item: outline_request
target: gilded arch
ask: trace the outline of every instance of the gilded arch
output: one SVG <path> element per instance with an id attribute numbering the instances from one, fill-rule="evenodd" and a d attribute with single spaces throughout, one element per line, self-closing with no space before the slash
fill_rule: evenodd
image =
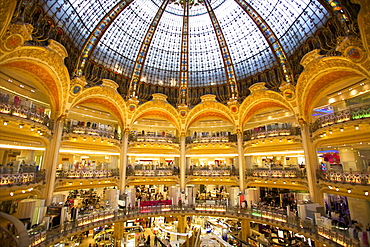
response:
<path id="1" fill-rule="evenodd" d="M 136 121 L 141 118 L 148 116 L 155 116 L 166 119 L 172 123 L 179 132 L 180 128 L 180 119 L 179 114 L 176 109 L 165 101 L 163 100 L 153 100 L 148 102 L 147 102 L 142 105 L 139 106 L 137 110 L 134 114 L 131 119 L 131 126 Z"/>
<path id="2" fill-rule="evenodd" d="M 99 106 L 102 106 L 107 109 L 115 115 L 122 127 L 123 127 L 126 122 L 126 104 L 122 97 L 117 93 L 117 91 L 112 88 L 104 86 L 94 86 L 96 87 L 89 88 L 82 91 L 73 101 L 69 109 L 69 110 L 78 105 L 83 104 L 91 104 Z"/>
<path id="3" fill-rule="evenodd" d="M 243 128 L 248 121 L 256 114 L 264 109 L 269 108 L 275 108 L 275 107 L 287 109 L 294 113 L 295 113 L 294 109 L 290 103 L 280 94 L 276 92 L 262 88 L 255 91 L 244 100 L 240 107 L 240 115 L 241 127 Z"/>
<path id="4" fill-rule="evenodd" d="M 48 48 L 41 47 L 25 46 L 15 50 L 15 51 L 7 53 L 0 58 L 0 68 L 3 67 L 22 72 L 35 79 L 35 80 L 39 85 L 41 89 L 51 100 L 52 114 L 57 117 L 63 113 L 65 109 L 67 100 L 70 82 L 68 71 L 64 64 L 64 59 L 67 55 L 67 54 L 63 46 L 54 41 L 50 41 Z"/>
<path id="5" fill-rule="evenodd" d="M 185 128 L 186 130 L 194 123 L 202 118 L 209 117 L 215 117 L 220 118 L 229 122 L 235 126 L 235 120 L 232 115 L 228 107 L 216 101 L 205 101 L 193 108 L 188 114 L 189 117 L 186 120 Z"/>
<path id="6" fill-rule="evenodd" d="M 357 78 L 370 78 L 369 69 L 344 57 L 324 57 L 318 54 L 316 50 L 309 53 L 303 58 L 301 64 L 306 68 L 300 76 L 297 82 L 296 90 L 298 110 L 300 115 L 308 122 L 310 119 L 310 113 L 319 99 L 338 84 L 346 80 Z"/>

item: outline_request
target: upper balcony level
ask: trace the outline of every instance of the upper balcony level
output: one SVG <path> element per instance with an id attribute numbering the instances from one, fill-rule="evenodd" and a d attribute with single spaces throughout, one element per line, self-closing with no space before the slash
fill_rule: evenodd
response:
<path id="1" fill-rule="evenodd" d="M 0 188 L 4 186 L 19 186 L 39 183 L 45 180 L 45 172 L 43 171 L 38 170 L 37 167 L 33 166 L 21 166 L 19 170 L 15 167 L 8 165 L 4 166 L 0 166 Z"/>
<path id="2" fill-rule="evenodd" d="M 165 134 L 164 132 L 159 134 L 155 133 L 157 132 L 138 133 L 134 132 L 136 133 L 130 133 L 129 138 L 129 142 L 140 142 L 159 143 L 165 143 L 170 144 L 175 143 L 179 143 L 179 140 L 174 135 L 170 134 Z"/>
<path id="3" fill-rule="evenodd" d="M 355 120 L 362 119 L 370 118 L 370 104 L 366 104 L 361 106 L 356 107 L 352 107 L 345 110 L 339 111 L 321 116 L 314 121 L 310 127 L 310 131 L 313 133 L 320 129 L 325 127 L 343 123 L 346 122 Z"/>
<path id="4" fill-rule="evenodd" d="M 40 124 L 47 127 L 47 128 L 51 129 L 52 125 L 52 122 L 49 117 L 45 112 L 45 108 L 37 105 L 33 103 L 16 95 L 7 94 L 0 91 L 0 113 L 4 118 L 3 124 L 6 125 L 8 121 L 5 116 L 14 117 L 21 121 L 30 121 L 30 124 L 34 123 L 35 124 Z"/>
<path id="5" fill-rule="evenodd" d="M 295 127 L 283 125 L 278 128 L 273 128 L 269 127 L 270 125 L 268 126 L 264 126 L 257 128 L 245 131 L 244 132 L 244 141 L 248 141 L 261 139 L 266 138 L 275 138 L 291 136 L 300 136 L 300 129 L 299 127 Z"/>
<path id="6" fill-rule="evenodd" d="M 322 224 L 316 225 L 309 221 L 287 215 L 286 211 L 280 209 L 258 208 L 250 209 L 235 207 L 208 205 L 195 205 L 191 206 L 154 206 L 134 208 L 122 211 L 107 211 L 83 216 L 74 221 L 66 222 L 61 226 L 48 231 L 42 230 L 32 232 L 29 237 L 29 246 L 49 246 L 56 243 L 64 238 L 75 235 L 101 225 L 107 224 L 139 218 L 165 216 L 169 215 L 178 216 L 184 215 L 203 216 L 224 217 L 240 219 L 241 218 L 255 222 L 275 226 L 301 234 L 312 239 L 316 242 L 324 243 L 328 246 L 336 246 L 336 244 L 353 247 L 359 245 L 359 241 L 349 237 L 349 235 L 346 231 L 342 231 L 332 228 L 328 228 Z"/>
<path id="7" fill-rule="evenodd" d="M 87 122 L 83 122 L 71 119 L 69 119 L 66 123 L 63 130 L 65 138 L 66 137 L 70 136 L 72 137 L 76 135 L 84 137 L 109 138 L 107 139 L 121 140 L 121 136 L 120 133 L 118 133 L 116 128 L 112 126 L 99 123 Z"/>

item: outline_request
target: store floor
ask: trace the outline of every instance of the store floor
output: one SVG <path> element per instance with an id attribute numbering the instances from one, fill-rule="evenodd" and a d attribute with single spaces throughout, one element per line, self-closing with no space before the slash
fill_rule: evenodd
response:
<path id="1" fill-rule="evenodd" d="M 88 238 L 83 239 L 83 240 L 79 246 L 82 247 L 89 247 L 90 243 L 92 247 L 96 246 L 95 245 L 95 240 L 93 239 L 93 235 L 90 234 Z M 143 234 L 144 234 L 146 239 L 147 239 L 149 235 L 151 240 L 150 245 L 152 247 L 152 246 L 154 247 L 154 240 L 155 236 L 152 232 L 150 228 L 144 228 L 144 230 Z M 135 247 L 135 245 L 126 244 L 126 246 L 124 247 Z M 101 246 L 100 244 L 99 246 Z"/>

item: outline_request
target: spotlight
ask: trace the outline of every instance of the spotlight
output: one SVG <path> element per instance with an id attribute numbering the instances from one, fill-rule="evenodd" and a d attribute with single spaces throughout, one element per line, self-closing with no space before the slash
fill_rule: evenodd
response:
<path id="1" fill-rule="evenodd" d="M 35 129 L 35 127 L 33 126 L 29 129 L 32 131 L 36 130 Z"/>
<path id="2" fill-rule="evenodd" d="M 369 192 L 367 191 L 365 191 L 365 196 L 368 196 L 369 194 Z"/>
<path id="3" fill-rule="evenodd" d="M 3 125 L 5 126 L 8 125 L 8 121 L 3 121 Z"/>
<path id="4" fill-rule="evenodd" d="M 21 128 L 21 130 L 24 126 L 24 124 L 19 124 L 19 128 Z"/>
<path id="5" fill-rule="evenodd" d="M 357 125 L 355 125 L 355 129 L 358 130 L 359 130 L 359 126 Z"/>
<path id="6" fill-rule="evenodd" d="M 10 192 L 10 196 L 13 196 L 14 194 L 14 192 Z"/>
<path id="7" fill-rule="evenodd" d="M 340 128 L 340 131 L 343 132 L 344 132 L 344 128 Z"/>
<path id="8" fill-rule="evenodd" d="M 351 189 L 347 189 L 349 190 L 346 192 L 351 193 L 352 192 Z"/>

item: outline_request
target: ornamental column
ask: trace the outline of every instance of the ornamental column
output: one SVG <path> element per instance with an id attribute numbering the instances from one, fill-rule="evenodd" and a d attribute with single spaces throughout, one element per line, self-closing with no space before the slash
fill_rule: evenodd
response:
<path id="1" fill-rule="evenodd" d="M 127 159 L 128 143 L 129 130 L 127 129 L 125 129 L 123 133 L 121 145 L 120 154 L 120 162 L 119 166 L 120 168 L 119 173 L 120 171 L 119 186 L 120 194 L 121 194 L 125 193 L 126 179 L 126 174 L 128 158 Z"/>
<path id="2" fill-rule="evenodd" d="M 239 167 L 239 185 L 241 193 L 244 194 L 245 190 L 245 161 L 243 147 L 243 132 L 241 131 L 237 131 L 237 138 L 238 143 L 237 143 Z"/>
<path id="3" fill-rule="evenodd" d="M 316 151 L 311 141 L 310 136 L 310 132 L 309 127 L 301 118 L 299 121 L 301 128 L 302 143 L 305 157 L 305 164 L 306 168 L 307 178 L 311 201 L 315 203 L 319 203 L 321 201 L 319 197 L 319 191 L 316 185 L 317 183 L 316 171 L 318 167 L 318 163 Z"/>
<path id="4" fill-rule="evenodd" d="M 186 151 L 185 139 L 186 140 L 185 132 L 182 132 L 180 135 L 180 191 L 182 195 L 185 191 L 186 183 L 185 179 L 186 167 L 186 155 L 185 157 Z"/>
<path id="5" fill-rule="evenodd" d="M 46 174 L 46 180 L 47 184 L 45 194 L 44 193 L 46 201 L 45 204 L 47 206 L 51 204 L 54 190 L 58 160 L 59 152 L 63 130 L 64 122 L 66 116 L 62 115 L 54 123 L 52 134 L 52 138 L 50 143 L 46 151 L 46 160 L 45 164 Z"/>
<path id="6" fill-rule="evenodd" d="M 247 241 L 249 236 L 250 236 L 250 220 L 244 219 L 242 219 L 241 222 L 241 228 L 240 235 L 239 237 L 243 240 L 249 242 Z"/>

